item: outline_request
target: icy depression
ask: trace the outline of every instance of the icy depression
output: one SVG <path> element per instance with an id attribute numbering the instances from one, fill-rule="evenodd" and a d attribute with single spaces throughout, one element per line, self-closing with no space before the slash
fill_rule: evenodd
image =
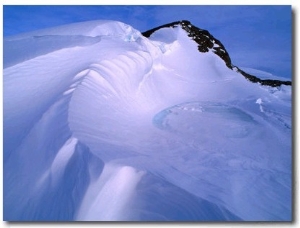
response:
<path id="1" fill-rule="evenodd" d="M 220 57 L 211 51 L 202 53 L 197 50 L 197 45 L 180 26 L 158 29 L 148 39 L 129 25 L 113 21 L 90 21 L 4 38 L 4 76 L 3 81 L 4 101 L 4 220 L 9 221 L 232 221 L 240 220 L 251 221 L 290 221 L 292 214 L 292 190 L 291 95 L 291 86 L 270 87 L 250 82 L 239 73 L 228 68 Z"/>

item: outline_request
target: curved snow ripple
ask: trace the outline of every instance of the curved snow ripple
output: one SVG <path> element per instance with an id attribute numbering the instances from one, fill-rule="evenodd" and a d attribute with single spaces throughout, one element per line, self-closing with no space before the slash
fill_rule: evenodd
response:
<path id="1" fill-rule="evenodd" d="M 152 64 L 152 60 L 147 53 L 141 52 L 128 52 L 108 61 L 104 60 L 97 64 L 92 64 L 89 68 L 88 73 L 74 92 L 70 103 L 69 114 L 69 123 L 73 133 L 82 139 L 87 141 L 91 148 L 95 144 L 93 151 L 98 151 L 98 141 L 101 140 L 112 143 L 124 143 L 124 137 L 128 138 L 128 133 L 123 132 L 124 128 L 130 131 L 130 127 L 137 127 L 141 125 L 145 114 L 151 107 L 149 103 L 150 99 L 143 95 L 141 88 L 145 76 L 151 68 Z M 87 97 L 91 97 L 94 99 L 93 103 L 86 103 L 83 111 L 80 107 Z M 89 120 L 93 122 L 93 126 L 90 127 Z M 97 142 L 93 143 L 94 139 Z"/>

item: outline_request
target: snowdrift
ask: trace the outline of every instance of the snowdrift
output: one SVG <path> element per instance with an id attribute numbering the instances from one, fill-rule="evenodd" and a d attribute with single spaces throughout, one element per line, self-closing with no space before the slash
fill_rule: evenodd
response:
<path id="1" fill-rule="evenodd" d="M 219 41 L 210 41 L 214 44 L 201 53 L 195 34 L 188 33 L 189 25 L 174 24 L 156 29 L 146 35 L 123 23 L 112 21 L 90 21 L 4 38 L 4 220 L 9 221 L 229 221 L 290 221 L 292 216 L 292 198 L 291 90 L 291 85 L 270 86 L 251 82 L 242 75 L 238 68 L 225 62 L 220 53 L 227 52 Z"/>

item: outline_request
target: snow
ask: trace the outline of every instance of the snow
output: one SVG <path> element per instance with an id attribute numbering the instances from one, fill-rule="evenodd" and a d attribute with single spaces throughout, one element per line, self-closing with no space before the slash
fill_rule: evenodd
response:
<path id="1" fill-rule="evenodd" d="M 261 79 L 267 79 L 278 80 L 287 81 L 287 78 L 281 77 L 280 77 L 276 75 L 271 74 L 271 73 L 260 70 L 255 69 L 247 67 L 241 67 L 239 68 L 246 72 L 250 74 L 254 75 L 260 78 Z"/>
<path id="2" fill-rule="evenodd" d="M 292 214 L 292 190 L 291 99 L 291 86 L 273 88 L 250 82 L 237 72 L 228 68 L 222 59 L 212 52 L 200 53 L 197 49 L 197 45 L 180 27 L 159 29 L 148 39 L 129 25 L 112 21 L 90 21 L 5 38 L 4 44 L 4 220 L 9 221 L 164 221 L 223 221 L 227 220 L 266 221 L 290 221 Z"/>
<path id="3" fill-rule="evenodd" d="M 58 181 L 56 180 L 61 179 L 61 177 L 67 164 L 72 156 L 75 150 L 75 147 L 77 143 L 77 139 L 75 138 L 70 138 L 70 139 L 66 141 L 66 142 L 58 152 L 55 157 L 51 166 L 51 173 L 52 179 L 54 186 Z"/>
<path id="4" fill-rule="evenodd" d="M 125 219 L 123 215 L 125 210 L 127 210 L 126 206 L 127 202 L 131 200 L 132 194 L 143 174 L 142 172 L 137 172 L 131 167 L 126 166 L 119 168 L 115 168 L 110 164 L 105 167 L 102 174 L 97 182 L 88 189 L 82 202 L 82 205 L 79 210 L 80 211 L 76 219 L 82 221 L 82 220 L 87 221 L 121 221 Z M 99 187 L 101 189 L 99 193 L 98 191 Z"/>
<path id="5" fill-rule="evenodd" d="M 258 98 L 256 102 L 259 106 L 261 112 L 264 112 L 262 104 L 263 104 L 263 102 L 261 98 Z"/>

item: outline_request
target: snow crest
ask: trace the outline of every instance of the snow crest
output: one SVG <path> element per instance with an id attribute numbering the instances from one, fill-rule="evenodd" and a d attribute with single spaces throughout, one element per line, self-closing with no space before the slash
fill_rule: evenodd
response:
<path id="1" fill-rule="evenodd" d="M 282 85 L 276 88 L 254 84 L 246 80 L 237 72 L 228 68 L 222 60 L 212 52 L 199 53 L 195 42 L 180 27 L 159 29 L 148 39 L 135 29 L 120 22 L 106 21 L 92 21 L 39 31 L 4 39 L 4 220 L 9 221 L 177 221 L 236 221 L 240 220 L 255 221 L 290 221 L 292 216 L 291 199 L 291 87 Z"/>

